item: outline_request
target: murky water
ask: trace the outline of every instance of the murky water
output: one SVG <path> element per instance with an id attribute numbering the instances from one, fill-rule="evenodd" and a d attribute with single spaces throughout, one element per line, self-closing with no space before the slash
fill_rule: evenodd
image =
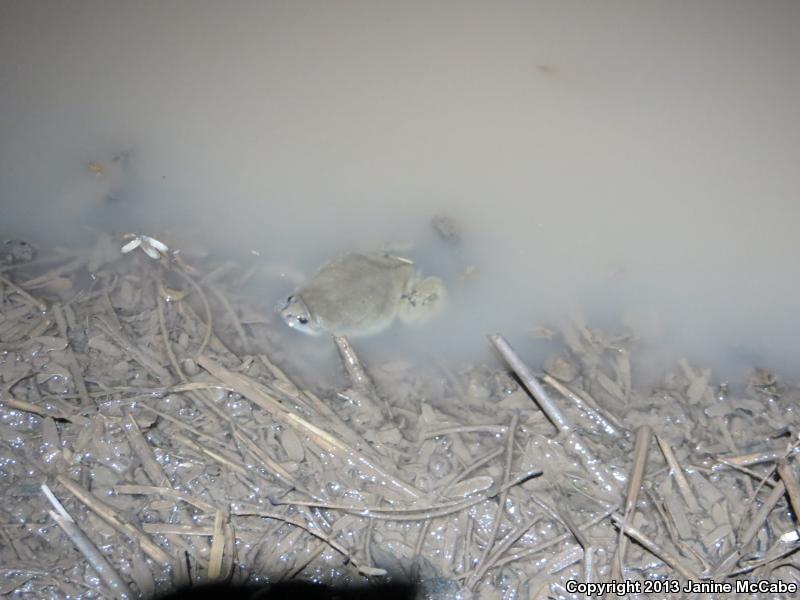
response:
<path id="1" fill-rule="evenodd" d="M 0 6 L 0 196 L 3 234 L 67 241 L 94 237 L 88 227 L 118 231 L 145 230 L 170 242 L 181 235 L 246 256 L 257 250 L 263 263 L 309 272 L 337 253 L 357 249 L 397 248 L 449 281 L 451 310 L 425 332 L 412 334 L 419 346 L 460 359 L 488 355 L 484 333 L 503 330 L 526 353 L 542 345 L 525 334 L 538 326 L 551 326 L 572 309 L 596 323 L 631 323 L 642 337 L 641 347 L 654 362 L 686 354 L 730 373 L 755 363 L 798 374 L 793 357 L 800 332 L 796 311 L 800 175 L 796 167 L 800 140 L 799 6 L 796 2 L 610 3 L 483 3 L 265 2 L 77 3 L 5 1 Z M 462 226 L 462 243 L 454 248 L 438 241 L 428 223 L 433 214 L 448 214 Z M 475 276 L 462 281 L 459 276 L 472 265 Z M 383 340 L 410 334 L 393 329 Z"/>

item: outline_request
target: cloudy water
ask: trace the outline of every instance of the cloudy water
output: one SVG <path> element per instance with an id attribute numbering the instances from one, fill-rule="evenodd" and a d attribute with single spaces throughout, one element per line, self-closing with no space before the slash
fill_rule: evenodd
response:
<path id="1" fill-rule="evenodd" d="M 405 341 L 462 360 L 488 357 L 487 332 L 502 331 L 530 358 L 544 346 L 528 333 L 542 326 L 554 328 L 571 311 L 607 328 L 636 327 L 644 355 L 667 366 L 684 354 L 729 373 L 757 363 L 796 375 L 800 320 L 797 316 L 800 194 L 800 4 L 793 2 L 437 2 L 62 2 L 6 0 L 0 6 L 0 228 L 4 236 L 90 244 L 96 231 L 145 231 L 173 245 L 187 240 L 275 267 L 277 273 L 310 273 L 335 255 L 355 249 L 389 249 L 414 259 L 426 274 L 440 274 L 450 287 L 448 310 L 430 326 L 406 331 L 397 326 L 369 345 Z M 435 215 L 447 215 L 460 229 L 460 243 L 442 242 L 429 223 Z M 286 276 L 256 300 L 268 309 L 294 286 Z M 290 330 L 285 340 L 309 343 Z"/>

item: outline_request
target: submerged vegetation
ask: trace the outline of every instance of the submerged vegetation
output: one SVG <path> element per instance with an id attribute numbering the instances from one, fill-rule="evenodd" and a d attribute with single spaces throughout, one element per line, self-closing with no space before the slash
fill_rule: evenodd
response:
<path id="1" fill-rule="evenodd" d="M 501 334 L 488 337 L 506 367 L 469 365 L 457 370 L 440 363 L 423 368 L 402 360 L 376 365 L 345 337 L 319 337 L 342 357 L 341 379 L 307 382 L 298 369 L 304 358 L 272 334 L 283 323 L 248 300 L 242 286 L 259 275 L 259 268 L 185 256 L 146 236 L 133 237 L 122 254 L 118 243 L 105 235 L 86 253 L 61 252 L 40 259 L 20 250 L 0 266 L 0 490 L 3 496 L 0 559 L 0 593 L 34 597 L 148 597 L 191 582 L 273 583 L 295 579 L 347 587 L 391 581 L 412 582 L 424 598 L 578 598 L 575 583 L 662 581 L 663 597 L 685 597 L 670 582 L 704 593 L 701 581 L 796 584 L 800 490 L 797 479 L 798 391 L 760 368 L 742 386 L 714 381 L 711 371 L 683 361 L 650 390 L 634 388 L 630 357 L 635 339 L 596 331 L 577 318 L 549 336 L 563 348 L 538 370 L 524 363 Z"/>

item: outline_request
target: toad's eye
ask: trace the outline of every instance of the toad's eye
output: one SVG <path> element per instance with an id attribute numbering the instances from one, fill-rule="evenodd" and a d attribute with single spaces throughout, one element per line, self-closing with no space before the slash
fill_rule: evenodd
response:
<path id="1" fill-rule="evenodd" d="M 303 325 L 307 324 L 309 321 L 309 319 L 305 317 L 301 316 L 299 317 L 297 317 L 298 322 Z"/>

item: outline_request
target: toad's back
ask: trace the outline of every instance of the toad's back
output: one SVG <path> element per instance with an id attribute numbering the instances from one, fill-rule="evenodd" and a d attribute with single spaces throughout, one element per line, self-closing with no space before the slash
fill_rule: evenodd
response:
<path id="1" fill-rule="evenodd" d="M 394 257 L 378 255 L 349 254 L 332 261 L 326 265 L 304 286 L 298 291 L 312 315 L 323 329 L 336 333 L 365 333 L 377 331 L 388 326 L 395 319 L 403 295 L 415 272 L 413 263 Z"/>

